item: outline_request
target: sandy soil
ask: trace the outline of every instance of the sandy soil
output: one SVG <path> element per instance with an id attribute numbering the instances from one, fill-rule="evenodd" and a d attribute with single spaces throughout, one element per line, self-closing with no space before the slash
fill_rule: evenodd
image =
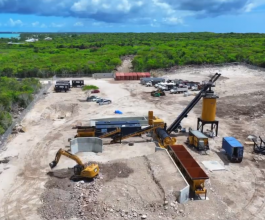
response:
<path id="1" fill-rule="evenodd" d="M 132 61 L 134 57 L 135 56 L 124 56 L 126 57 L 122 57 L 123 63 L 122 61 L 122 65 L 117 68 L 117 71 L 120 72 L 129 73 L 127 72 L 132 72 Z"/>
<path id="2" fill-rule="evenodd" d="M 124 112 L 124 116 L 138 116 L 147 115 L 147 110 L 153 110 L 154 114 L 170 124 L 194 97 L 184 97 L 180 94 L 172 95 L 168 94 L 162 98 L 151 97 L 150 92 L 155 88 L 148 88 L 140 85 L 138 81 L 118 82 L 111 80 L 97 80 L 85 79 L 85 83 L 97 85 L 101 90 L 100 96 L 113 100 L 113 105 L 98 106 L 94 103 L 84 102 L 86 95 L 78 87 L 67 93 L 53 93 L 52 91 L 29 112 L 22 123 L 27 128 L 27 132 L 14 137 L 0 153 L 0 160 L 9 157 L 9 163 L 0 163 L 0 219 L 41 219 L 38 210 L 42 205 L 43 194 L 47 189 L 45 185 L 51 179 L 47 174 L 50 170 L 47 164 L 53 160 L 57 149 L 62 148 L 68 149 L 68 138 L 75 136 L 76 130 L 71 129 L 74 124 L 90 118 L 109 117 L 116 117 L 114 111 L 118 109 Z M 202 161 L 217 160 L 225 166 L 226 171 L 211 172 L 205 170 L 211 179 L 207 183 L 209 201 L 191 201 L 183 205 L 179 205 L 178 211 L 173 215 L 165 215 L 170 219 L 180 219 L 181 213 L 185 213 L 185 219 L 263 219 L 264 213 L 264 179 L 265 161 L 263 156 L 257 157 L 253 155 L 251 146 L 245 145 L 244 161 L 240 164 L 231 164 L 220 151 L 222 136 L 234 136 L 244 143 L 248 134 L 263 135 L 265 125 L 263 100 L 265 91 L 264 83 L 265 79 L 264 72 L 247 68 L 243 66 L 235 66 L 233 67 L 207 68 L 185 68 L 165 76 L 174 79 L 184 79 L 200 81 L 208 79 L 210 75 L 218 72 L 222 74 L 222 78 L 218 81 L 215 90 L 220 97 L 217 106 L 217 118 L 220 124 L 218 137 L 210 140 L 210 151 L 208 155 L 202 155 L 192 149 L 188 149 L 203 168 Z M 144 138 L 132 139 L 137 143 L 133 146 L 128 146 L 128 141 L 120 145 L 106 145 L 103 154 L 83 153 L 78 155 L 85 161 L 98 161 L 103 163 L 119 159 L 127 159 L 154 154 L 154 147 L 152 143 L 146 143 Z M 183 121 L 182 126 L 196 129 L 197 119 L 202 111 L 200 102 Z M 58 165 L 58 169 L 71 167 L 76 163 L 63 157 Z M 120 193 L 120 186 L 115 187 L 114 181 L 119 180 L 116 178 L 108 183 L 116 193 Z M 133 167 L 134 171 L 131 175 L 137 175 L 137 167 L 133 158 L 128 164 Z M 186 136 L 178 134 L 177 140 L 181 145 L 186 140 Z M 138 198 L 134 190 L 129 187 L 125 193 Z M 147 219 L 159 219 L 159 208 L 156 217 Z M 147 191 L 145 196 L 148 197 L 151 192 Z M 162 202 L 155 189 L 158 200 Z M 140 219 L 138 215 L 135 219 Z"/>

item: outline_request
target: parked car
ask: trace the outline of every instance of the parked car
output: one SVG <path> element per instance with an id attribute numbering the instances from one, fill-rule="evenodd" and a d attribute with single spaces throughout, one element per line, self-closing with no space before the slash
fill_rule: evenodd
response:
<path id="1" fill-rule="evenodd" d="M 98 90 L 95 90 L 91 91 L 91 93 L 100 93 L 100 91 Z"/>
<path id="2" fill-rule="evenodd" d="M 105 99 L 101 100 L 103 101 L 98 102 L 99 105 L 102 105 L 111 104 L 111 100 Z"/>
<path id="3" fill-rule="evenodd" d="M 104 101 L 106 99 L 98 98 L 96 101 L 96 103 L 98 103 Z"/>
<path id="4" fill-rule="evenodd" d="M 151 81 L 146 83 L 146 87 L 152 87 L 153 85 Z"/>
<path id="5" fill-rule="evenodd" d="M 102 98 L 95 96 L 89 96 L 91 97 L 87 97 L 87 101 L 90 102 L 95 102 L 100 99 Z"/>

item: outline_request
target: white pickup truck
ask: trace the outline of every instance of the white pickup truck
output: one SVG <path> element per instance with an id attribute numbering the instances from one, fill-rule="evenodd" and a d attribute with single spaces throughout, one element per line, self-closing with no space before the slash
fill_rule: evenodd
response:
<path id="1" fill-rule="evenodd" d="M 151 81 L 146 83 L 146 87 L 152 87 L 153 85 Z"/>
<path id="2" fill-rule="evenodd" d="M 188 88 L 187 87 L 181 88 L 177 87 L 175 88 L 174 88 L 170 90 L 170 94 L 174 94 L 188 92 Z"/>

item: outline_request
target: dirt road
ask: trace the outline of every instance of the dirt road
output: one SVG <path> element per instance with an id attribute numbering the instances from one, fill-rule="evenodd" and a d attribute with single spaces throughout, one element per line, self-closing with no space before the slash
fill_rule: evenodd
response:
<path id="1" fill-rule="evenodd" d="M 10 161 L 5 164 L 0 164 L 0 220 L 22 219 L 31 220 L 41 218 L 37 211 L 42 205 L 42 194 L 46 190 L 45 183 L 50 179 L 46 173 L 50 171 L 47 163 L 51 162 L 59 148 L 65 148 L 68 144 L 67 139 L 74 136 L 76 131 L 70 128 L 76 123 L 93 118 L 108 117 L 115 117 L 114 110 L 121 110 L 124 116 L 138 116 L 147 115 L 148 110 L 153 110 L 154 114 L 170 124 L 195 96 L 172 95 L 168 94 L 162 98 L 155 98 L 150 96 L 150 92 L 154 89 L 145 87 L 136 82 L 114 82 L 110 80 L 97 80 L 85 79 L 85 83 L 97 85 L 101 89 L 100 97 L 112 99 L 112 105 L 99 106 L 95 103 L 85 102 L 86 96 L 79 88 L 73 88 L 69 93 L 56 93 L 50 92 L 44 99 L 39 101 L 27 115 L 22 123 L 27 129 L 26 133 L 19 134 L 7 144 L 6 149 L 0 152 L 0 160 L 8 156 Z M 217 106 L 217 118 L 220 122 L 219 136 L 209 142 L 211 150 L 209 155 L 201 155 L 189 149 L 191 153 L 204 169 L 201 161 L 216 160 L 225 165 L 227 171 L 213 172 L 206 171 L 210 178 L 207 184 L 209 201 L 191 201 L 177 209 L 185 211 L 185 219 L 263 219 L 264 213 L 264 177 L 265 161 L 264 157 L 259 157 L 254 161 L 251 146 L 245 146 L 245 158 L 241 164 L 232 164 L 227 161 L 224 155 L 218 154 L 223 136 L 234 136 L 243 142 L 248 134 L 262 135 L 265 125 L 262 99 L 265 93 L 264 81 L 265 83 L 264 73 L 241 66 L 234 67 L 187 69 L 180 70 L 167 76 L 173 79 L 186 79 L 200 81 L 209 79 L 209 75 L 220 72 L 224 78 L 219 80 L 215 89 L 220 97 Z M 151 154 L 155 151 L 152 145 L 141 150 L 141 145 L 128 152 L 127 144 L 107 149 L 101 154 L 85 153 L 79 155 L 83 160 L 105 162 L 120 159 Z M 201 104 L 199 103 L 190 114 L 188 118 L 183 120 L 182 126 L 196 128 L 197 118 L 201 112 Z M 75 165 L 74 161 L 62 158 L 58 170 Z M 182 144 L 186 140 L 186 136 L 177 136 L 178 143 Z M 134 191 L 129 189 L 129 193 Z"/>

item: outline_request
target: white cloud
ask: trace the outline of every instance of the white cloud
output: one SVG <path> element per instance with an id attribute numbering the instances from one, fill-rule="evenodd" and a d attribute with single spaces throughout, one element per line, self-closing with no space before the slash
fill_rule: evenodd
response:
<path id="1" fill-rule="evenodd" d="M 99 26 L 103 24 L 102 22 L 93 22 L 92 25 L 95 26 Z"/>
<path id="2" fill-rule="evenodd" d="M 117 9 L 124 12 L 129 12 L 132 6 L 129 2 L 128 0 L 122 0 L 122 3 L 118 4 Z"/>
<path id="3" fill-rule="evenodd" d="M 232 15 L 249 12 L 262 5 L 265 5 L 265 0 L 59 0 L 35 0 L 0 0 L 0 14 L 6 13 L 27 14 L 45 16 L 70 17 L 77 18 L 77 20 L 88 19 L 97 22 L 103 22 L 102 24 L 106 25 L 106 23 L 113 24 L 125 24 L 150 25 L 151 23 L 155 26 L 159 24 L 161 25 L 174 25 L 183 23 L 187 16 L 200 17 L 212 17 L 229 14 Z M 12 20 L 6 25 L 17 26 L 22 25 L 21 20 Z M 53 24 L 48 26 L 60 28 L 64 25 L 59 24 Z M 34 22 L 27 25 L 40 27 L 41 23 L 34 25 Z M 158 21 L 153 21 L 155 19 Z"/>
<path id="4" fill-rule="evenodd" d="M 265 2 L 264 0 L 251 0 L 253 1 L 249 1 L 248 4 L 247 3 L 243 9 L 243 12 L 250 12 L 254 9 L 264 4 Z"/>
<path id="5" fill-rule="evenodd" d="M 58 28 L 60 28 L 64 26 L 64 24 L 57 24 L 53 22 L 52 24 L 51 22 L 51 27 Z"/>
<path id="6" fill-rule="evenodd" d="M 11 18 L 10 17 L 8 24 L 9 25 L 13 27 L 14 26 L 22 26 L 23 24 L 24 23 L 20 20 L 14 20 Z"/>
<path id="7" fill-rule="evenodd" d="M 32 26 L 35 27 L 39 26 L 40 23 L 37 21 L 35 22 L 34 23 L 33 21 Z"/>
<path id="8" fill-rule="evenodd" d="M 47 25 L 45 24 L 43 24 L 39 27 L 43 28 L 47 28 Z"/>
<path id="9" fill-rule="evenodd" d="M 80 27 L 85 25 L 81 22 L 77 22 L 73 25 L 75 26 L 79 26 Z"/>
<path id="10" fill-rule="evenodd" d="M 163 19 L 163 22 L 170 25 L 174 25 L 183 24 L 183 20 L 181 18 L 175 17 L 167 17 Z"/>

